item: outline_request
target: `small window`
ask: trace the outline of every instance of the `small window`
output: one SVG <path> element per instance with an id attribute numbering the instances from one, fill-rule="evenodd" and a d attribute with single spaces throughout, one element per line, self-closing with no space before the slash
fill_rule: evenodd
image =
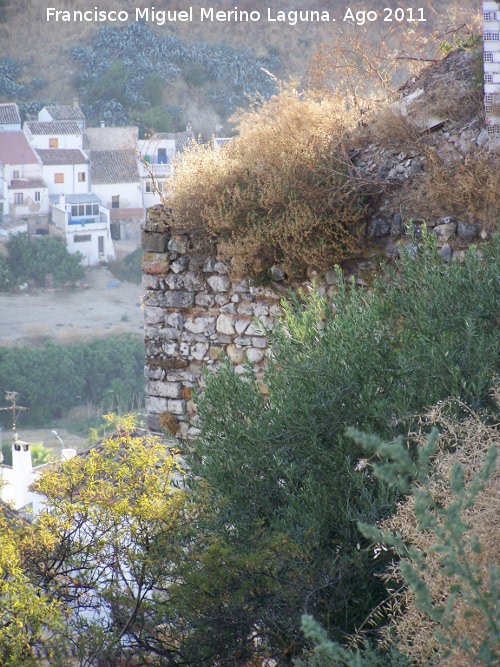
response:
<path id="1" fill-rule="evenodd" d="M 112 208 L 116 209 L 119 208 L 119 196 L 112 196 Z"/>
<path id="2" fill-rule="evenodd" d="M 483 19 L 485 22 L 494 21 L 496 20 L 496 13 L 494 12 L 484 12 L 483 15 Z"/>
<path id="3" fill-rule="evenodd" d="M 35 223 L 38 227 L 39 226 L 42 224 L 42 221 L 40 217 L 36 217 L 35 219 Z"/>
<path id="4" fill-rule="evenodd" d="M 86 204 L 85 209 L 85 214 L 89 216 L 93 215 L 93 205 L 91 204 Z"/>
<path id="5" fill-rule="evenodd" d="M 500 41 L 500 32 L 485 32 L 483 37 L 484 41 Z"/>
<path id="6" fill-rule="evenodd" d="M 14 193 L 14 204 L 19 205 L 19 204 L 23 204 L 23 193 Z"/>
<path id="7" fill-rule="evenodd" d="M 145 185 L 145 189 L 146 193 L 152 193 L 153 191 L 152 181 L 148 180 L 147 180 Z"/>
<path id="8" fill-rule="evenodd" d="M 86 242 L 90 242 L 91 240 L 91 236 L 90 234 L 87 234 L 83 235 L 75 235 L 74 237 L 74 241 L 75 243 Z"/>
<path id="9" fill-rule="evenodd" d="M 491 52 L 485 52 L 484 55 L 484 62 L 488 63 L 492 63 L 493 61 L 493 53 Z"/>
<path id="10" fill-rule="evenodd" d="M 49 138 L 49 148 L 52 148 L 57 149 L 58 147 L 58 138 L 56 137 L 54 138 Z"/>
<path id="11" fill-rule="evenodd" d="M 20 174 L 19 170 L 14 170 L 13 173 L 13 179 L 18 179 L 20 178 Z"/>
<path id="12" fill-rule="evenodd" d="M 54 176 L 54 182 L 57 183 L 61 184 L 64 183 L 64 173 L 55 173 Z"/>
<path id="13" fill-rule="evenodd" d="M 34 198 L 35 196 L 35 202 L 40 202 L 41 200 L 41 195 L 40 191 L 35 191 Z"/>
<path id="14" fill-rule="evenodd" d="M 84 204 L 80 204 L 78 207 L 78 215 L 80 216 L 84 216 L 85 214 L 85 206 Z"/>
<path id="15" fill-rule="evenodd" d="M 79 216 L 78 215 L 78 206 L 76 205 L 72 205 L 71 208 L 71 215 L 75 217 Z"/>
<path id="16" fill-rule="evenodd" d="M 484 82 L 487 83 L 493 83 L 493 74 L 489 73 L 485 73 L 484 76 Z"/>
<path id="17" fill-rule="evenodd" d="M 94 204 L 92 205 L 93 209 L 93 215 L 99 215 L 99 204 Z"/>
<path id="18" fill-rule="evenodd" d="M 85 182 L 86 180 L 86 173 L 84 172 L 78 172 L 78 182 Z"/>

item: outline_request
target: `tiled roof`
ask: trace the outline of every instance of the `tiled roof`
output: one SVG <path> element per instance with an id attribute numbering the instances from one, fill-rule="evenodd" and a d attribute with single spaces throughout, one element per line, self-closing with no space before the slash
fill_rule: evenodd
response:
<path id="1" fill-rule="evenodd" d="M 0 501 L 0 513 L 6 518 L 9 523 L 13 524 L 17 524 L 20 522 L 26 525 L 30 523 L 29 519 L 24 515 L 17 510 L 13 508 L 8 504 L 1 500 Z"/>
<path id="2" fill-rule="evenodd" d="M 47 188 L 46 183 L 41 179 L 17 179 L 11 181 L 10 189 L 16 189 L 43 188 Z"/>
<path id="3" fill-rule="evenodd" d="M 24 132 L 20 131 L 0 132 L 0 162 L 11 165 L 36 164 L 40 164 L 35 153 L 29 144 Z"/>
<path id="4" fill-rule="evenodd" d="M 81 134 L 81 130 L 79 126 L 76 122 L 68 121 L 49 121 L 45 122 L 30 122 L 26 123 L 32 135 L 55 135 Z"/>
<path id="5" fill-rule="evenodd" d="M 82 164 L 88 163 L 88 158 L 78 149 L 37 149 L 36 151 L 40 158 L 43 165 L 59 165 Z"/>
<path id="6" fill-rule="evenodd" d="M 18 110 L 17 105 L 12 103 L 6 104 L 0 104 L 0 124 L 17 124 L 21 122 Z"/>
<path id="7" fill-rule="evenodd" d="M 81 120 L 85 120 L 85 117 L 80 107 L 72 105 L 63 105 L 59 106 L 49 106 L 45 107 L 50 116 L 56 121 Z"/>
<path id="8" fill-rule="evenodd" d="M 91 156 L 91 182 L 95 184 L 138 183 L 140 179 L 139 177 L 137 156 L 134 150 L 126 149 L 127 150 L 105 151 L 92 151 Z"/>

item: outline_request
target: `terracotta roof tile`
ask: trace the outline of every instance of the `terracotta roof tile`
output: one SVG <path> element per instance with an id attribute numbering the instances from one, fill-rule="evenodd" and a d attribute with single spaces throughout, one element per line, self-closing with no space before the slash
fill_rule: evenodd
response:
<path id="1" fill-rule="evenodd" d="M 91 183 L 96 184 L 133 183 L 138 183 L 140 180 L 138 168 L 137 156 L 134 150 L 126 149 L 127 150 L 105 151 L 92 151 L 91 156 Z"/>
<path id="2" fill-rule="evenodd" d="M 0 123 L 5 124 L 16 124 L 21 122 L 21 118 L 20 118 L 17 105 L 12 103 L 6 104 L 0 104 Z"/>
<path id="3" fill-rule="evenodd" d="M 45 107 L 45 108 L 52 118 L 56 121 L 79 120 L 85 120 L 85 117 L 80 107 L 72 105 L 62 105 L 60 106 L 49 106 Z"/>
<path id="4" fill-rule="evenodd" d="M 34 164 L 40 164 L 35 153 L 29 144 L 24 132 L 20 131 L 5 131 L 0 133 L 0 162 L 11 165 Z"/>
<path id="5" fill-rule="evenodd" d="M 85 164 L 89 162 L 88 158 L 78 149 L 37 149 L 36 151 L 40 158 L 43 165 L 60 165 L 81 164 Z"/>
<path id="6" fill-rule="evenodd" d="M 68 121 L 48 121 L 44 122 L 30 122 L 26 123 L 32 135 L 46 135 L 69 134 L 81 134 L 80 126 L 76 122 Z"/>

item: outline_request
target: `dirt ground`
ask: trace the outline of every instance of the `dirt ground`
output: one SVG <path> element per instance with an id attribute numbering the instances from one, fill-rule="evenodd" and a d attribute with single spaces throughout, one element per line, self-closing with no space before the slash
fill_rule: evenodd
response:
<path id="1" fill-rule="evenodd" d="M 53 340 L 62 343 L 84 341 L 96 336 L 129 332 L 140 334 L 143 328 L 143 312 L 141 308 L 142 286 L 130 283 L 119 283 L 105 267 L 87 269 L 84 287 L 65 290 L 46 291 L 42 289 L 30 290 L 17 294 L 0 294 L 0 346 L 19 345 L 35 345 L 46 340 Z"/>
<path id="2" fill-rule="evenodd" d="M 142 286 L 130 283 L 119 283 L 105 267 L 87 269 L 84 287 L 48 292 L 42 289 L 30 290 L 16 294 L 0 294 L 0 346 L 24 345 L 35 346 L 49 340 L 67 344 L 88 340 L 94 337 L 130 332 L 141 335 L 143 331 Z M 43 442 L 45 446 L 59 453 L 61 448 L 60 442 L 50 429 L 22 429 L 22 416 L 17 431 L 20 438 L 32 443 Z M 80 451 L 87 447 L 87 440 L 58 427 L 57 432 L 66 447 Z M 5 443 L 12 436 L 6 426 L 0 435 Z M 0 417 L 4 425 L 9 420 Z"/>

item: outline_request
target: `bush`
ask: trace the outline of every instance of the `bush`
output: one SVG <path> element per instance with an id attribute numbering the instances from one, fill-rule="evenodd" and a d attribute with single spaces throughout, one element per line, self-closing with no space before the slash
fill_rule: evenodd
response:
<path id="1" fill-rule="evenodd" d="M 7 266 L 14 280 L 18 284 L 32 280 L 38 286 L 44 286 L 46 274 L 53 274 L 55 283 L 59 285 L 76 282 L 84 277 L 84 270 L 81 264 L 83 257 L 79 252 L 70 255 L 63 240 L 57 237 L 49 236 L 34 239 L 24 233 L 9 237 L 7 244 Z"/>
<path id="2" fill-rule="evenodd" d="M 266 270 L 272 263 L 281 262 L 289 272 L 300 271 L 310 264 L 324 268 L 359 251 L 358 238 L 361 233 L 366 203 L 350 175 L 350 162 L 343 142 L 348 126 L 342 100 L 330 98 L 322 101 L 286 90 L 255 110 L 241 115 L 239 123 L 239 136 L 218 153 L 209 146 L 196 146 L 184 153 L 168 180 L 166 202 L 173 210 L 173 226 L 201 229 L 210 237 L 218 239 L 218 252 L 226 258 L 235 258 L 234 268 L 254 275 Z"/>
<path id="3" fill-rule="evenodd" d="M 404 559 L 390 571 L 391 580 L 407 583 L 407 588 L 391 597 L 392 621 L 387 633 L 396 631 L 400 646 L 409 652 L 420 665 L 438 660 L 440 667 L 467 667 L 472 664 L 492 667 L 500 662 L 500 559 L 498 548 L 500 537 L 500 516 L 497 509 L 500 499 L 500 471 L 494 467 L 500 442 L 497 411 L 494 421 L 467 410 L 460 423 L 453 416 L 456 406 L 454 402 L 436 406 L 423 420 L 427 430 L 430 424 L 438 425 L 441 434 L 437 440 L 437 429 L 429 438 L 421 431 L 415 436 L 419 454 L 415 465 L 409 460 L 406 447 L 400 442 L 390 444 L 356 435 L 357 440 L 376 452 L 383 462 L 375 467 L 374 473 L 407 492 L 409 485 L 401 483 L 405 475 L 415 478 L 409 497 L 399 505 L 396 514 L 387 520 L 376 530 L 365 528 L 364 532 L 393 548 Z M 495 391 L 496 401 L 500 398 L 498 386 Z"/>
<path id="4" fill-rule="evenodd" d="M 195 571 L 198 582 L 205 574 L 208 581 L 227 581 L 230 573 L 240 572 L 241 584 L 234 583 L 229 596 L 213 587 L 206 598 L 193 586 L 200 607 L 207 604 L 205 621 L 198 615 L 199 626 L 220 615 L 220 624 L 209 626 L 221 638 L 233 622 L 249 631 L 258 626 L 263 651 L 279 652 L 292 644 L 291 655 L 297 655 L 302 643 L 296 632 L 300 615 L 305 608 L 338 640 L 355 631 L 386 594 L 375 575 L 387 553 L 376 560 L 354 525 L 357 519 L 373 524 L 392 511 L 395 495 L 370 475 L 362 448 L 344 434 L 348 424 L 390 438 L 405 432 L 426 406 L 452 395 L 475 407 L 491 404 L 490 385 L 499 368 L 500 340 L 496 323 L 500 302 L 500 236 L 481 256 L 470 248 L 463 263 L 444 264 L 432 242 L 422 245 L 415 260 L 406 252 L 396 270 L 375 284 L 372 294 L 345 286 L 342 279 L 334 302 L 335 316 L 325 300 L 314 293 L 302 302 L 295 298 L 284 305 L 284 317 L 271 334 L 273 359 L 265 379 L 270 395 L 264 398 L 250 368 L 242 378 L 226 363 L 216 375 L 207 375 L 205 392 L 198 400 L 200 436 L 195 449 L 202 463 L 193 462 L 194 471 L 208 484 L 216 510 L 210 524 L 199 531 L 206 543 L 215 546 L 199 558 Z"/>

